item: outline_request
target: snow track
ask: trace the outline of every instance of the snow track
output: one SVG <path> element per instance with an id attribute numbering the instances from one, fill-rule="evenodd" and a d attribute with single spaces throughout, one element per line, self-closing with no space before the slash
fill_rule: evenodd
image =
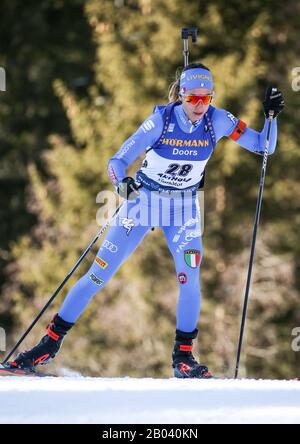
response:
<path id="1" fill-rule="evenodd" d="M 68 377 L 60 378 L 46 378 L 12 377 L 0 377 L 0 394 L 1 398 L 0 415 L 0 423 L 66 423 L 127 424 L 191 424 L 214 423 L 300 423 L 300 381 L 232 380 L 188 380 L 166 379 L 104 378 Z"/>

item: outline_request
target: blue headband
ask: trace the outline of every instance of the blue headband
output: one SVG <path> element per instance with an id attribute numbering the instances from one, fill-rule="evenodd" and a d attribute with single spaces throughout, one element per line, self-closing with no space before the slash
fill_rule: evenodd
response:
<path id="1" fill-rule="evenodd" d="M 213 91 L 213 79 L 210 71 L 202 68 L 194 68 L 183 72 L 180 78 L 180 93 L 184 93 L 192 89 L 199 88 L 205 88 Z"/>

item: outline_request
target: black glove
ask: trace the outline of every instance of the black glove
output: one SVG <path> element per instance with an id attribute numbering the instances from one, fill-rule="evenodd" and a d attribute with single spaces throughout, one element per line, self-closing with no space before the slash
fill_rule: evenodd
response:
<path id="1" fill-rule="evenodd" d="M 118 185 L 117 190 L 118 194 L 125 199 L 130 200 L 135 200 L 139 195 L 138 189 L 141 188 L 141 184 L 137 182 L 131 177 L 125 177 Z"/>
<path id="2" fill-rule="evenodd" d="M 275 112 L 274 113 L 273 118 L 277 117 L 284 107 L 284 100 L 283 95 L 281 91 L 275 87 L 269 86 L 266 91 L 265 98 L 263 105 L 264 109 L 264 113 L 267 119 L 269 118 L 270 114 L 269 114 L 271 110 Z"/>

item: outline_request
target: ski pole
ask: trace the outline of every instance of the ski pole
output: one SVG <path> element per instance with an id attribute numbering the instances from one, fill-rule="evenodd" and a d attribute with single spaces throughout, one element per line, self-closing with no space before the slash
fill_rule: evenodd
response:
<path id="1" fill-rule="evenodd" d="M 188 65 L 189 59 L 188 40 L 190 36 L 192 38 L 192 42 L 194 43 L 198 40 L 197 39 L 198 28 L 194 27 L 189 27 L 191 28 L 182 28 L 182 37 L 184 44 L 184 49 L 183 53 L 184 57 L 184 67 L 186 67 Z"/>
<path id="2" fill-rule="evenodd" d="M 253 232 L 251 251 L 249 266 L 248 271 L 246 287 L 242 317 L 240 332 L 236 362 L 234 379 L 238 379 L 238 375 L 244 335 L 248 304 L 250 288 L 251 280 L 254 258 L 257 233 L 260 217 L 263 193 L 266 174 L 269 147 L 270 143 L 270 137 L 274 111 L 269 111 L 269 118 L 267 135 L 263 159 L 258 199 L 257 203 L 255 220 Z"/>
<path id="3" fill-rule="evenodd" d="M 60 292 L 86 256 L 101 236 L 104 233 L 120 210 L 122 206 L 122 203 L 117 209 L 111 219 L 104 225 L 90 244 L 79 259 L 71 270 L 53 294 L 50 299 L 43 308 L 39 314 L 31 324 L 26 331 L 22 336 L 17 343 L 5 358 L 1 364 L 5 365 L 10 358 L 28 335 L 35 325 L 39 320 L 47 309 L 49 307 Z"/>

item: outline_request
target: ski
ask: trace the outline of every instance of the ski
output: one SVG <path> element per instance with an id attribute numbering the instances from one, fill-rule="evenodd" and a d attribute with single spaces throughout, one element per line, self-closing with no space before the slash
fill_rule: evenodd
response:
<path id="1" fill-rule="evenodd" d="M 55 376 L 57 375 L 44 373 L 29 369 L 15 369 L 4 366 L 0 364 L 0 378 L 1 376 L 28 377 L 57 377 Z"/>

